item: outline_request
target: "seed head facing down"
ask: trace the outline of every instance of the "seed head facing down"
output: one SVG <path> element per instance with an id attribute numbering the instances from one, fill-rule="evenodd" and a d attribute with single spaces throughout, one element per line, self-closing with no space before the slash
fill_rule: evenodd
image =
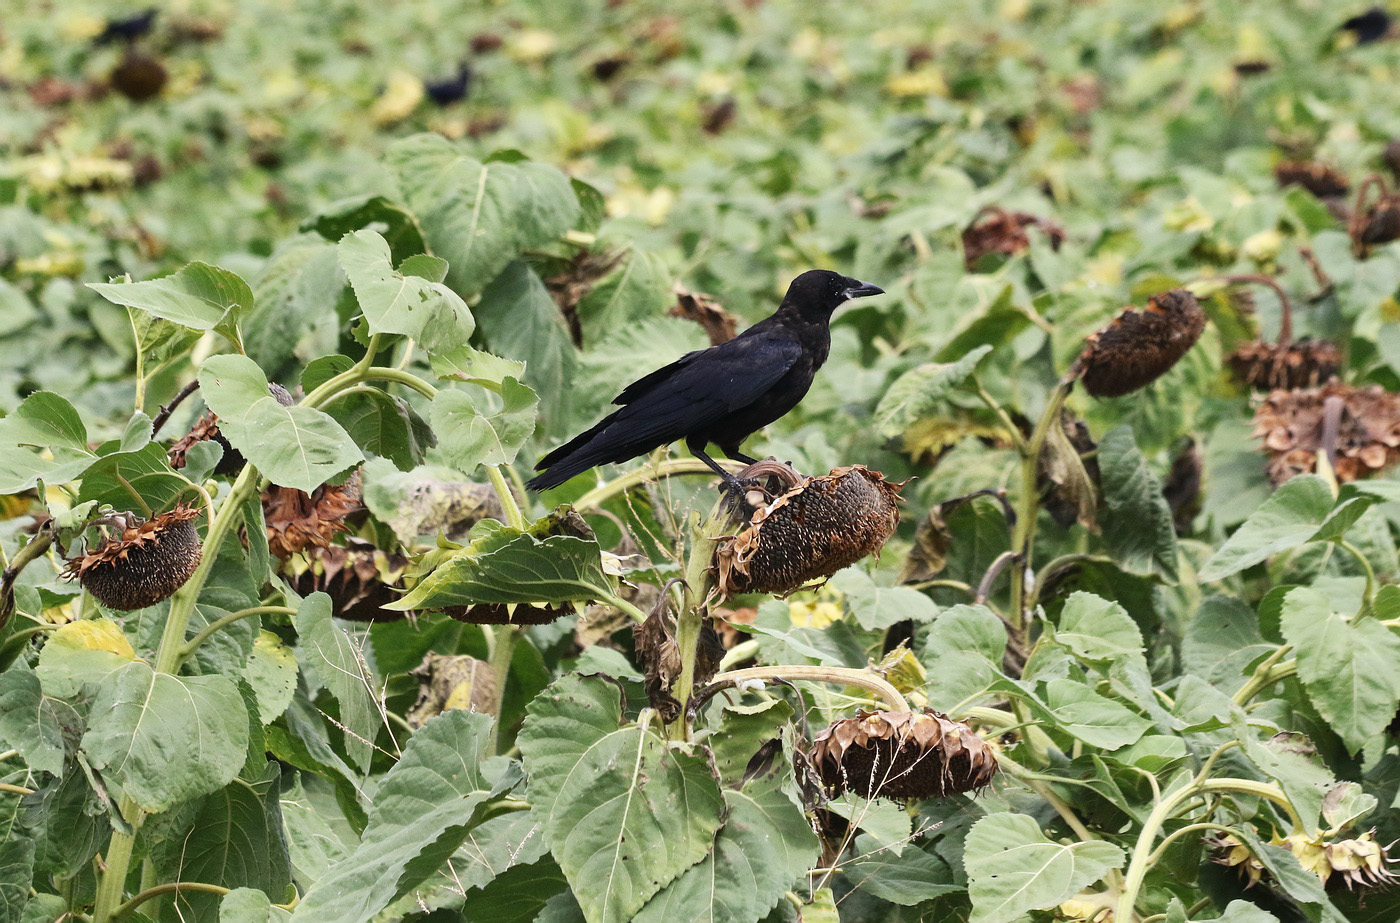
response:
<path id="1" fill-rule="evenodd" d="M 1264 389 L 1288 389 L 1316 387 L 1332 378 L 1340 370 L 1342 357 L 1340 350 L 1335 344 L 1325 340 L 1302 339 L 1288 344 L 1275 344 L 1259 341 L 1249 341 L 1241 344 L 1226 360 L 1234 375 L 1249 387 Z"/>
<path id="2" fill-rule="evenodd" d="M 922 712 L 859 712 L 856 717 L 840 720 L 816 736 L 810 756 L 826 790 L 834 797 L 849 790 L 864 797 L 913 798 L 942 797 L 985 787 L 999 771 L 993 749 L 967 725 L 927 708 Z"/>
<path id="3" fill-rule="evenodd" d="M 827 476 L 805 478 L 788 468 L 787 488 L 776 500 L 757 506 L 737 535 L 721 544 L 716 551 L 720 591 L 726 595 L 751 592 L 786 593 L 812 581 L 825 578 L 881 549 L 896 528 L 899 517 L 897 503 L 900 486 L 886 481 L 881 474 L 858 465 L 833 469 Z M 752 468 L 774 463 L 760 462 Z"/>
<path id="4" fill-rule="evenodd" d="M 84 555 L 70 559 L 64 575 L 70 579 L 75 578 L 107 608 L 123 611 L 147 608 L 171 596 L 188 580 L 200 563 L 203 549 L 193 521 L 200 511 L 190 506 L 179 506 L 148 520 L 132 518 L 119 537 L 106 539 L 95 549 Z"/>
<path id="5" fill-rule="evenodd" d="M 1115 397 L 1133 392 L 1151 383 L 1171 369 L 1198 340 L 1204 329 L 1206 317 L 1195 296 L 1185 289 L 1175 289 L 1153 296 L 1144 309 L 1126 308 L 1107 326 L 1087 338 L 1085 347 L 1076 363 L 1086 390 L 1095 397 Z"/>

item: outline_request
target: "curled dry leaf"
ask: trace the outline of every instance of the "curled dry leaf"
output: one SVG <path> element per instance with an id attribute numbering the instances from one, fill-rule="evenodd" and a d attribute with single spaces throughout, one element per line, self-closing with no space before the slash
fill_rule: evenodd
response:
<path id="1" fill-rule="evenodd" d="M 823 579 L 881 549 L 896 528 L 899 517 L 897 505 L 900 486 L 886 481 L 881 474 L 859 465 L 839 468 L 822 477 L 803 477 L 788 467 L 788 481 L 799 480 L 770 502 L 759 503 L 735 536 L 720 544 L 716 551 L 720 593 L 727 596 L 749 592 L 787 593 L 811 581 Z M 741 479 L 770 474 L 776 462 L 760 462 L 738 473 Z"/>
<path id="2" fill-rule="evenodd" d="M 1030 214 L 1018 212 L 1008 212 L 998 207 L 988 207 L 963 231 L 962 238 L 965 254 L 965 263 L 969 271 L 973 271 L 981 259 L 988 254 L 996 254 L 1008 256 L 1023 252 L 1029 248 L 1028 228 L 1039 226 L 1049 239 L 1052 247 L 1057 250 L 1066 238 L 1064 230 L 1058 225 Z"/>
<path id="3" fill-rule="evenodd" d="M 1144 309 L 1126 308 L 1107 326 L 1087 338 L 1085 347 L 1076 364 L 1086 390 L 1095 397 L 1113 397 L 1130 393 L 1151 383 L 1171 369 L 1198 340 L 1204 329 L 1206 317 L 1195 296 L 1185 289 L 1173 289 L 1152 297 Z"/>
<path id="4" fill-rule="evenodd" d="M 1039 459 L 1037 480 L 1044 507 L 1062 528 L 1077 522 L 1088 528 L 1095 529 L 1099 476 L 1098 464 L 1094 454 L 1097 447 L 1090 436 L 1087 424 L 1063 412 L 1060 425 L 1050 427 Z"/>
<path id="5" fill-rule="evenodd" d="M 115 518 L 115 524 L 123 526 L 119 536 L 104 538 L 97 548 L 70 560 L 63 576 L 78 579 L 84 588 L 108 608 L 124 611 L 147 608 L 173 595 L 193 574 L 202 559 L 202 545 L 193 521 L 199 514 L 198 508 L 182 505 L 146 520 L 126 514 Z"/>
<path id="6" fill-rule="evenodd" d="M 816 736 L 810 757 L 828 793 L 834 796 L 849 791 L 867 798 L 917 798 L 940 797 L 976 790 L 988 784 L 999 770 L 992 747 L 966 724 L 927 708 L 922 712 L 859 712 L 855 717 L 838 721 Z"/>
<path id="7" fill-rule="evenodd" d="M 725 310 L 721 304 L 710 295 L 690 292 L 677 286 L 674 291 L 677 299 L 676 304 L 668 311 L 668 315 L 696 322 L 704 329 L 712 345 L 719 345 L 732 339 L 737 335 L 737 320 Z"/>

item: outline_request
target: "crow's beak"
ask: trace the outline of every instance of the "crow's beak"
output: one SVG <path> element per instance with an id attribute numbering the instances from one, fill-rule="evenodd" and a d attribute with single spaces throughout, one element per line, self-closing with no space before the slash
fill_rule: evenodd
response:
<path id="1" fill-rule="evenodd" d="M 844 295 L 849 299 L 878 295 L 883 294 L 884 290 L 878 286 L 868 283 L 852 280 L 858 282 L 855 286 L 844 290 Z"/>

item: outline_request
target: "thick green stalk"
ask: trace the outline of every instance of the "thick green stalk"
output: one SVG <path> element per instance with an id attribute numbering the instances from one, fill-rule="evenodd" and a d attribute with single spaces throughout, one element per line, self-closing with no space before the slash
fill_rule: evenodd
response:
<path id="1" fill-rule="evenodd" d="M 723 513 L 717 504 L 705 521 L 694 524 L 691 530 L 691 546 L 687 562 L 683 603 L 677 618 L 676 642 L 681 664 L 681 671 L 672 693 L 681 706 L 680 716 L 676 724 L 681 738 L 688 737 L 688 707 L 693 691 L 699 637 L 707 611 L 707 603 L 712 584 L 710 568 L 717 540 L 716 536 L 723 527 Z"/>
<path id="2" fill-rule="evenodd" d="M 173 673 L 178 670 L 189 624 L 196 603 L 225 539 L 241 515 L 243 504 L 257 491 L 258 473 L 252 465 L 247 465 L 234 482 L 230 492 L 214 516 L 205 538 L 201 562 L 189 580 L 174 595 L 156 655 L 154 667 L 157 672 Z M 132 829 L 129 834 L 114 830 L 104 861 L 105 866 L 98 884 L 93 918 L 96 923 L 109 923 L 118 909 L 129 869 L 136 834 L 146 813 L 127 797 L 122 797 L 119 810 Z"/>
<path id="3" fill-rule="evenodd" d="M 505 695 L 516 638 L 520 626 L 507 624 L 493 627 L 491 635 L 491 649 L 489 663 L 495 684 L 494 698 L 491 710 L 493 721 L 487 740 L 487 752 L 496 754 Z M 500 466 L 487 465 L 486 472 L 503 510 L 507 525 L 523 532 L 527 524 Z"/>

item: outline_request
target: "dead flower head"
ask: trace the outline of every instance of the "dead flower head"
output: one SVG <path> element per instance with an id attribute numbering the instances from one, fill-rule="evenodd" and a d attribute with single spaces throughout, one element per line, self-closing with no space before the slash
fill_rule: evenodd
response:
<path id="1" fill-rule="evenodd" d="M 1347 482 L 1372 476 L 1400 461 L 1400 394 L 1389 393 L 1377 385 L 1358 388 L 1335 380 L 1317 389 L 1274 390 L 1255 411 L 1253 436 L 1262 440 L 1271 480 L 1276 486 L 1298 474 L 1315 471 L 1319 454 L 1331 452 L 1335 459 L 1331 464 L 1339 481 Z"/>
<path id="2" fill-rule="evenodd" d="M 919 712 L 859 712 L 856 717 L 838 721 L 816 736 L 811 753 L 812 762 L 832 797 L 849 790 L 865 797 L 914 798 L 940 797 L 976 790 L 988 784 L 999 769 L 992 748 L 966 724 L 929 709 Z"/>
<path id="3" fill-rule="evenodd" d="M 1206 318 L 1195 296 L 1185 289 L 1175 289 L 1152 296 L 1144 309 L 1126 308 L 1107 326 L 1087 338 L 1085 347 L 1076 363 L 1086 390 L 1095 397 L 1116 397 L 1133 392 L 1151 383 L 1171 369 L 1197 341 L 1203 332 Z"/>
<path id="4" fill-rule="evenodd" d="M 756 492 L 760 501 L 737 535 L 719 545 L 716 552 L 720 591 L 727 596 L 750 592 L 786 593 L 814 580 L 823 579 L 881 549 L 897 527 L 899 485 L 885 481 L 882 475 L 859 465 L 833 469 L 828 475 L 817 477 L 802 476 L 788 466 L 764 460 L 738 473 L 740 479 L 771 475 L 780 485 L 777 499 L 764 503 L 762 492 Z"/>
<path id="5" fill-rule="evenodd" d="M 104 538 L 97 548 L 69 560 L 64 576 L 78 579 L 84 588 L 108 608 L 125 611 L 146 608 L 171 596 L 189 579 L 199 565 L 202 555 L 201 542 L 193 521 L 199 514 L 198 508 L 182 505 L 146 520 L 127 514 L 114 516 L 108 524 L 122 526 L 120 536 Z"/>
<path id="6" fill-rule="evenodd" d="M 1335 344 L 1324 340 L 1301 339 L 1290 343 L 1276 344 L 1260 341 L 1248 341 L 1241 344 L 1226 360 L 1234 375 L 1247 386 L 1262 389 L 1290 389 L 1316 387 L 1332 378 L 1340 370 L 1342 358 L 1340 350 Z"/>
<path id="7" fill-rule="evenodd" d="M 345 517 L 361 508 L 361 475 L 356 471 L 340 485 L 323 484 L 309 494 L 294 488 L 271 485 L 262 497 L 269 548 L 275 556 L 285 558 L 308 549 L 328 547 L 336 534 L 347 529 Z"/>
<path id="8" fill-rule="evenodd" d="M 318 591 L 325 592 L 331 597 L 334 616 L 348 620 L 366 622 L 401 620 L 407 616 L 404 612 L 380 608 L 385 604 L 398 599 L 408 558 L 397 552 L 387 552 L 362 539 L 351 537 L 342 545 L 308 549 L 304 554 L 288 558 L 282 568 L 294 590 L 303 597 Z"/>

